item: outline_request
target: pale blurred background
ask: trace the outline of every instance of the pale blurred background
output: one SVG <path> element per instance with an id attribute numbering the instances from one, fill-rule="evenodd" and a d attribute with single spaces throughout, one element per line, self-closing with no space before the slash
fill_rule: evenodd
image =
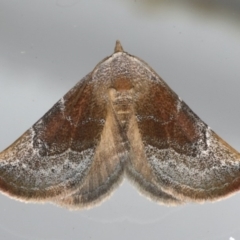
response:
<path id="1" fill-rule="evenodd" d="M 146 61 L 206 123 L 235 148 L 240 152 L 240 94 L 240 0 L 175 0 L 170 1 L 124 0 L 17 0 L 0 0 L 0 151 L 7 147 L 35 122 L 79 80 L 94 68 L 97 63 L 105 57 L 112 54 L 116 40 L 119 39 L 126 51 Z M 216 239 L 227 240 L 240 239 L 240 194 L 216 203 L 207 203 L 202 205 L 190 204 L 179 207 L 166 207 L 155 203 L 138 194 L 137 190 L 125 181 L 111 198 L 100 206 L 90 210 L 76 211 L 69 211 L 50 204 L 25 204 L 0 195 L 0 239 L 62 239 L 95 239 L 110 240 L 114 239 L 163 240 L 195 239 L 199 240 Z"/>

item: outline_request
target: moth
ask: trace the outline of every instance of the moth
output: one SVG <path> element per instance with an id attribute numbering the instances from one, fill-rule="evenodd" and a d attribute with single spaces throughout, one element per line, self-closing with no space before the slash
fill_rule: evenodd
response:
<path id="1" fill-rule="evenodd" d="M 93 70 L 81 80 L 38 121 L 9 147 L 0 153 L 0 190 L 10 196 L 25 201 L 45 201 L 52 202 L 65 207 L 78 209 L 92 206 L 99 203 L 112 193 L 125 177 L 135 184 L 139 191 L 152 199 L 164 204 L 175 205 L 191 202 L 213 201 L 233 193 L 240 189 L 240 157 L 238 152 L 230 146 L 205 124 L 169 87 L 150 66 L 140 59 L 125 52 L 118 40 L 113 55 L 102 60 Z"/>

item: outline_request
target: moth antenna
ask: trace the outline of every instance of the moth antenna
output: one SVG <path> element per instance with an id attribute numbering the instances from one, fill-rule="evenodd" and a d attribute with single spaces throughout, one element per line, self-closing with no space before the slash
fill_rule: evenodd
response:
<path id="1" fill-rule="evenodd" d="M 117 40 L 116 43 L 114 51 L 114 53 L 120 52 L 124 52 L 123 48 L 119 40 Z"/>

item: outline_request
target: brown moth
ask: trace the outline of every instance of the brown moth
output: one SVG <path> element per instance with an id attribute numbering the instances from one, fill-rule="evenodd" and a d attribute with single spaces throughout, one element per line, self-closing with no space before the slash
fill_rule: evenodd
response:
<path id="1" fill-rule="evenodd" d="M 142 193 L 161 203 L 168 204 L 181 204 L 189 201 L 200 202 L 207 200 L 217 200 L 240 189 L 240 154 L 225 142 L 202 121 L 192 111 L 145 62 L 123 51 L 121 44 L 117 41 L 114 54 L 100 62 L 91 73 L 86 76 L 61 99 L 37 122 L 9 147 L 0 153 L 0 188 L 3 193 L 24 201 L 48 201 L 71 208 L 78 208 L 89 207 L 100 202 L 110 194 L 122 181 L 124 176 L 131 180 Z"/>

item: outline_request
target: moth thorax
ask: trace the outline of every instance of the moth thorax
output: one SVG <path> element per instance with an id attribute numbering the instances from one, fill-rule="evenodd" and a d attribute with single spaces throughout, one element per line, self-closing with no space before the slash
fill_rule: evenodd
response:
<path id="1" fill-rule="evenodd" d="M 133 112 L 133 99 L 132 94 L 133 96 L 133 91 L 132 89 L 126 90 L 117 90 L 113 88 L 110 88 L 109 91 L 109 95 L 111 103 L 112 106 L 114 111 L 117 115 L 118 119 L 122 124 L 122 125 L 126 125 L 130 116 Z"/>

